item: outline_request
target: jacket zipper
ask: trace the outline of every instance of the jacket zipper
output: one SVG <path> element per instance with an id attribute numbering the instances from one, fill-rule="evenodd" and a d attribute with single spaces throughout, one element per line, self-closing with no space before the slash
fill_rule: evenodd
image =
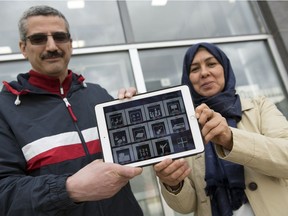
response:
<path id="1" fill-rule="evenodd" d="M 92 159 L 90 154 L 86 143 L 82 133 L 78 126 L 77 121 L 77 119 L 74 113 L 73 112 L 71 105 L 66 97 L 64 97 L 63 100 L 73 121 L 74 124 L 77 131 L 83 147 L 86 155 L 88 156 L 89 162 L 92 162 Z"/>

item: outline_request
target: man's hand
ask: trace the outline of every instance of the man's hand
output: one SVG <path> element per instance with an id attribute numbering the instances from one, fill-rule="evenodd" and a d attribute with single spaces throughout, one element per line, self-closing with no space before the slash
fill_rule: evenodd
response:
<path id="1" fill-rule="evenodd" d="M 135 94 L 136 96 L 137 91 L 135 87 L 130 87 L 126 89 L 124 88 L 122 88 L 118 90 L 118 99 L 130 98 L 134 96 Z"/>
<path id="2" fill-rule="evenodd" d="M 66 188 L 68 193 L 70 197 L 74 202 L 95 201 L 104 199 L 109 198 L 116 194 L 121 188 L 127 184 L 129 180 L 138 175 L 142 174 L 142 168 L 136 167 L 130 167 L 112 163 L 105 163 L 100 160 L 95 160 L 81 169 L 76 173 L 68 178 L 66 182 Z"/>

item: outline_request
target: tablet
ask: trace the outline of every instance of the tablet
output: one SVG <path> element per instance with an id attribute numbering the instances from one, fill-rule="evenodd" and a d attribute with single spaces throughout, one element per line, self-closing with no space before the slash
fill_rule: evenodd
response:
<path id="1" fill-rule="evenodd" d="M 197 119 L 196 120 L 193 104 L 188 86 L 183 85 L 164 89 L 136 95 L 129 99 L 115 100 L 99 104 L 95 106 L 95 110 L 98 124 L 98 131 L 102 148 L 104 161 L 137 167 L 141 167 L 157 163 L 166 158 L 170 158 L 175 159 L 194 155 L 204 151 L 204 146 Z"/>

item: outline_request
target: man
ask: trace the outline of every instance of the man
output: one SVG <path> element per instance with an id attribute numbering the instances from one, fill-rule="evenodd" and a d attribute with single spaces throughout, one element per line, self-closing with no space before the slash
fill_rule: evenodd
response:
<path id="1" fill-rule="evenodd" d="M 142 172 L 142 168 L 135 168 L 102 162 L 101 148 L 97 132 L 97 126 L 94 108 L 96 104 L 113 99 L 106 90 L 95 84 L 84 83 L 84 78 L 67 69 L 72 52 L 72 42 L 69 31 L 69 25 L 62 13 L 48 6 L 37 6 L 30 8 L 24 13 L 19 22 L 20 41 L 19 45 L 22 53 L 30 63 L 32 68 L 27 74 L 19 74 L 16 81 L 9 83 L 5 82 L 0 96 L 0 215 L 26 216 L 37 215 L 69 215 L 73 216 L 98 215 L 114 216 L 129 215 L 134 216 L 143 215 L 142 211 L 133 195 L 128 181 Z M 135 88 L 126 91 L 122 89 L 119 93 L 119 98 L 130 97 L 135 93 Z"/>

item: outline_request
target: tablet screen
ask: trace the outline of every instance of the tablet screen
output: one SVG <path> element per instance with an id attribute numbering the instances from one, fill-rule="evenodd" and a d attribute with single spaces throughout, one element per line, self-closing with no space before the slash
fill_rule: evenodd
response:
<path id="1" fill-rule="evenodd" d="M 109 142 L 105 145 L 110 145 L 109 148 L 113 158 L 113 162 L 124 165 L 144 161 L 178 153 L 181 153 L 196 149 L 195 143 L 191 127 L 191 112 L 189 115 L 186 109 L 182 90 L 179 89 L 160 94 L 150 95 L 141 99 L 135 99 L 136 95 L 132 100 L 120 103 L 104 106 L 103 109 Z M 197 130 L 199 129 L 197 124 Z M 198 135 L 200 134 L 198 130 Z M 105 160 L 105 151 L 104 158 Z"/>

